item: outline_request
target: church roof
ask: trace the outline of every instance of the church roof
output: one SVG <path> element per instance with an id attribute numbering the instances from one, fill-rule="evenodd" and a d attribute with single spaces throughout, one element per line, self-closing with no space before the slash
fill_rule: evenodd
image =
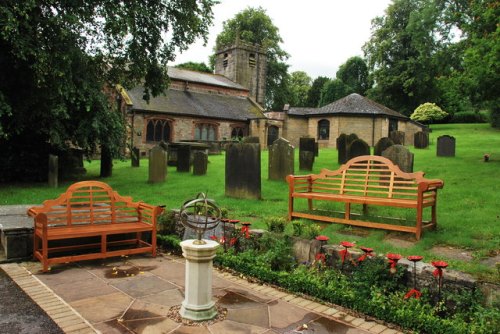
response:
<path id="1" fill-rule="evenodd" d="M 249 98 L 245 97 L 204 93 L 199 92 L 170 89 L 166 90 L 166 95 L 162 95 L 155 97 L 151 97 L 149 103 L 143 99 L 144 89 L 142 86 L 138 86 L 127 92 L 133 103 L 131 110 L 162 113 L 179 116 L 185 116 L 209 118 L 243 121 L 260 118 L 265 118 L 262 108 L 256 103 Z"/>
<path id="2" fill-rule="evenodd" d="M 289 115 L 306 116 L 327 115 L 331 114 L 340 115 L 344 114 L 347 115 L 365 115 L 369 116 L 376 115 L 380 115 L 403 119 L 409 119 L 409 118 L 400 113 L 373 101 L 356 93 L 354 93 L 347 96 L 320 108 L 303 108 L 291 107 L 288 112 Z"/>
<path id="3" fill-rule="evenodd" d="M 168 67 L 168 76 L 172 79 L 183 81 L 193 82 L 223 87 L 235 89 L 248 91 L 248 89 L 244 87 L 239 84 L 232 81 L 226 77 L 222 75 L 208 73 L 189 70 L 172 67 Z"/>

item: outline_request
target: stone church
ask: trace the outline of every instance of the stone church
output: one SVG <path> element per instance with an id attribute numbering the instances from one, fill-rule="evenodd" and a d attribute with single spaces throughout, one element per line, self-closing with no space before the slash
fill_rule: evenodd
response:
<path id="1" fill-rule="evenodd" d="M 265 93 L 266 70 L 267 64 L 265 51 L 257 46 L 252 46 L 239 42 L 216 53 L 215 73 L 211 74 L 169 67 L 168 72 L 171 82 L 166 94 L 151 98 L 149 103 L 142 99 L 144 87 L 138 86 L 130 90 L 121 89 L 121 105 L 128 124 L 129 134 L 129 144 L 140 149 L 142 155 L 161 141 L 170 143 L 184 141 L 219 142 L 247 136 L 258 137 L 263 148 L 270 144 L 279 137 L 285 138 L 298 147 L 299 138 L 306 136 L 315 138 L 321 147 L 335 147 L 337 137 L 342 133 L 355 133 L 373 147 L 380 137 L 388 136 L 389 131 L 398 130 L 406 132 L 406 144 L 413 144 L 413 134 L 421 130 L 423 126 L 403 115 L 357 94 L 353 94 L 321 108 L 299 108 L 285 106 L 283 111 L 266 113 L 263 108 Z"/>

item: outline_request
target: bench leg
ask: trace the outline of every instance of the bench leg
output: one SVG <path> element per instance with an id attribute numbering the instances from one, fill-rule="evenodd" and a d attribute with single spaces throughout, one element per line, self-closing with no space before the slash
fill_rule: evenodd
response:
<path id="1" fill-rule="evenodd" d="M 42 241 L 42 263 L 43 267 L 42 271 L 44 272 L 48 272 L 49 271 L 48 260 L 48 241 L 45 237 Z"/>
<path id="2" fill-rule="evenodd" d="M 152 254 L 152 257 L 156 257 L 157 249 L 157 236 L 156 229 L 153 229 L 151 235 Z"/>
<path id="3" fill-rule="evenodd" d="M 367 204 L 363 204 L 363 207 L 362 212 L 363 210 L 363 215 L 367 215 L 368 211 L 368 207 Z"/>
<path id="4" fill-rule="evenodd" d="M 420 207 L 418 208 L 417 208 L 416 227 L 416 233 L 415 231 L 417 241 L 420 240 L 422 232 L 422 226 L 423 212 L 422 214 L 423 209 Z"/>
<path id="5" fill-rule="evenodd" d="M 312 199 L 308 199 L 308 208 L 311 212 L 313 209 L 313 203 Z"/>
<path id="6" fill-rule="evenodd" d="M 346 202 L 345 205 L 345 209 L 344 218 L 348 220 L 350 220 L 351 203 Z"/>
<path id="7" fill-rule="evenodd" d="M 101 234 L 101 253 L 104 257 L 107 251 L 107 236 L 104 232 L 104 234 Z"/>
<path id="8" fill-rule="evenodd" d="M 292 220 L 292 216 L 294 204 L 293 202 L 294 200 L 292 196 L 289 196 L 289 200 L 288 213 L 288 221 L 291 221 Z"/>

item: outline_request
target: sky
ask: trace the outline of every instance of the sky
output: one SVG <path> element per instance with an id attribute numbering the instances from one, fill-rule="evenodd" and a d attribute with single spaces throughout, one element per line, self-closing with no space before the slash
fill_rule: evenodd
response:
<path id="1" fill-rule="evenodd" d="M 362 47 L 370 38 L 371 30 L 371 20 L 376 17 L 384 15 L 385 10 L 393 0 L 220 0 L 220 3 L 213 7 L 214 17 L 213 24 L 209 31 L 207 44 L 203 47 L 203 40 L 199 40 L 187 50 L 177 56 L 175 64 L 191 61 L 208 63 L 208 57 L 212 52 L 216 37 L 222 30 L 223 22 L 234 17 L 237 13 L 249 7 L 263 7 L 278 29 L 283 40 L 281 47 L 291 56 L 286 62 L 290 65 L 289 73 L 296 71 L 304 71 L 313 79 L 319 76 L 334 78 L 338 67 L 354 56 L 363 56 Z"/>

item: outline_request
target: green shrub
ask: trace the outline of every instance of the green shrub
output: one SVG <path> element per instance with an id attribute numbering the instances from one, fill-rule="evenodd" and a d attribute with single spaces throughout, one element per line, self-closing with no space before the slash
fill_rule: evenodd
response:
<path id="1" fill-rule="evenodd" d="M 434 103 L 428 103 L 430 102 L 419 105 L 410 116 L 411 119 L 420 122 L 427 123 L 431 123 L 434 121 L 438 121 L 446 117 L 449 114 L 444 111 L 438 106 Z"/>
<path id="2" fill-rule="evenodd" d="M 268 231 L 278 233 L 282 233 L 284 232 L 287 221 L 284 217 L 280 217 L 276 216 L 274 217 L 270 216 L 272 217 L 266 217 L 265 216 L 264 221 L 267 227 Z"/>
<path id="3" fill-rule="evenodd" d="M 176 235 L 157 235 L 157 241 L 158 243 L 162 248 L 175 254 L 182 254 L 182 249 L 180 245 L 181 239 Z"/>
<path id="4" fill-rule="evenodd" d="M 302 237 L 306 239 L 313 239 L 321 233 L 321 227 L 317 224 L 312 223 L 310 224 L 306 224 L 303 229 L 302 233 Z"/>
<path id="5" fill-rule="evenodd" d="M 175 212 L 172 210 L 164 210 L 162 214 L 158 216 L 157 222 L 158 224 L 158 232 L 163 235 L 172 235 L 177 233 L 177 227 L 176 229 L 177 222 Z"/>
<path id="6" fill-rule="evenodd" d="M 303 222 L 299 220 L 294 220 L 296 221 L 292 221 L 292 235 L 298 237 L 302 236 L 305 226 L 304 222 Z"/>
<path id="7" fill-rule="evenodd" d="M 484 114 L 473 112 L 458 112 L 453 115 L 450 121 L 450 123 L 486 123 L 487 121 Z"/>

